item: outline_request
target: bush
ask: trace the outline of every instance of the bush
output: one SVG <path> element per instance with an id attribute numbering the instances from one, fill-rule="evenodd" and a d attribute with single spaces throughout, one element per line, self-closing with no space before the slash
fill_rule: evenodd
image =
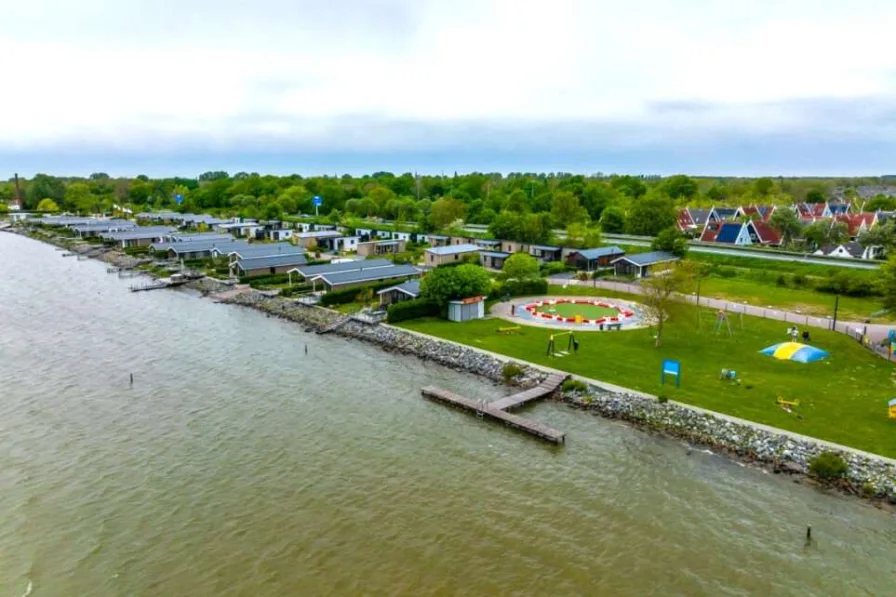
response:
<path id="1" fill-rule="evenodd" d="M 581 393 L 586 393 L 588 389 L 587 385 L 583 382 L 576 379 L 570 378 L 563 383 L 561 387 L 562 392 L 567 393 L 572 393 L 576 392 Z"/>
<path id="2" fill-rule="evenodd" d="M 848 466 L 844 459 L 838 454 L 831 452 L 823 452 L 810 461 L 809 469 L 811 474 L 824 481 L 832 481 L 844 477 L 848 470 Z"/>
<path id="3" fill-rule="evenodd" d="M 713 268 L 713 272 L 720 277 L 725 278 L 730 278 L 737 277 L 738 273 L 737 269 L 733 267 L 718 266 Z"/>
<path id="4" fill-rule="evenodd" d="M 784 287 L 788 286 L 786 276 L 783 274 L 779 274 L 779 275 L 776 280 L 776 284 L 780 287 Z"/>
<path id="5" fill-rule="evenodd" d="M 313 284 L 307 283 L 309 284 L 294 284 L 293 286 L 281 289 L 280 296 L 285 297 L 290 297 L 311 292 L 313 288 Z"/>
<path id="6" fill-rule="evenodd" d="M 542 264 L 541 269 L 541 274 L 544 276 L 549 276 L 559 274 L 565 272 L 569 268 L 562 262 L 556 261 Z"/>
<path id="7" fill-rule="evenodd" d="M 826 278 L 821 279 L 816 285 L 816 290 L 821 292 L 851 296 L 860 297 L 870 296 L 879 294 L 879 290 L 876 286 L 873 279 L 869 276 L 854 272 L 841 271 L 834 273 Z"/>
<path id="8" fill-rule="evenodd" d="M 798 273 L 792 276 L 791 280 L 794 286 L 798 288 L 803 288 L 807 286 L 809 282 L 808 278 L 804 274 Z"/>
<path id="9" fill-rule="evenodd" d="M 503 365 L 502 370 L 502 376 L 507 383 L 523 373 L 523 370 L 521 366 L 512 362 L 508 362 Z"/>
<path id="10" fill-rule="evenodd" d="M 433 301 L 423 298 L 404 301 L 393 303 L 388 307 L 387 316 L 387 322 L 393 323 L 425 317 L 438 316 L 440 312 L 439 305 Z"/>
<path id="11" fill-rule="evenodd" d="M 658 398 L 658 402 L 661 404 L 664 404 L 668 402 L 669 400 L 670 399 L 666 396 L 664 395 L 660 395 L 656 398 Z"/>
<path id="12" fill-rule="evenodd" d="M 376 291 L 402 283 L 398 280 L 392 281 L 370 285 L 339 290 L 332 290 L 327 292 L 321 297 L 321 306 L 329 306 L 353 303 L 359 295 L 367 290 Z"/>
<path id="13" fill-rule="evenodd" d="M 537 278 L 539 279 L 515 280 L 509 280 L 498 286 L 495 293 L 496 296 L 528 296 L 545 295 L 548 291 L 548 283 L 546 279 Z"/>

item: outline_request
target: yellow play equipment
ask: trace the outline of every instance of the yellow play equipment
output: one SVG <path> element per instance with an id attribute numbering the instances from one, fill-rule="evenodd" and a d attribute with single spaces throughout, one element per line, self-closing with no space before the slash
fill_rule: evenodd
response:
<path id="1" fill-rule="evenodd" d="M 894 419 L 896 419 L 896 399 L 891 399 L 888 404 L 889 408 L 889 418 Z"/>
<path id="2" fill-rule="evenodd" d="M 499 327 L 497 330 L 498 333 L 502 333 L 507 334 L 515 332 L 520 331 L 520 326 L 509 326 L 507 327 Z"/>
<path id="3" fill-rule="evenodd" d="M 798 407 L 800 403 L 799 399 L 791 401 L 787 401 L 782 397 L 778 395 L 777 402 L 778 405 L 784 407 L 789 407 L 793 408 Z"/>
<path id="4" fill-rule="evenodd" d="M 579 344 L 573 332 L 561 332 L 550 335 L 547 350 L 547 356 L 565 356 L 571 353 L 577 354 Z M 566 351 L 556 351 L 556 339 L 564 336 L 568 336 L 568 346 Z"/>

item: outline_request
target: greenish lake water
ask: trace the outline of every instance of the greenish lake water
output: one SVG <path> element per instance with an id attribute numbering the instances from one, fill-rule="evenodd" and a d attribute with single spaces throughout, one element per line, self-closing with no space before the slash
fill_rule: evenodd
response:
<path id="1" fill-rule="evenodd" d="M 495 398 L 508 392 L 483 380 L 332 336 L 307 335 L 298 327 L 250 310 L 216 304 L 185 291 L 128 292 L 129 281 L 106 274 L 103 263 L 71 259 L 36 241 L 0 234 L 0 596 L 20 597 L 31 582 L 32 596 L 475 596 L 886 596 L 896 594 L 896 517 L 859 501 L 831 495 L 758 470 L 553 403 L 536 405 L 526 415 L 566 431 L 568 444 L 558 448 L 422 399 L 418 390 L 429 383 L 476 397 Z M 816 543 L 804 547 L 805 525 L 812 524 Z"/>

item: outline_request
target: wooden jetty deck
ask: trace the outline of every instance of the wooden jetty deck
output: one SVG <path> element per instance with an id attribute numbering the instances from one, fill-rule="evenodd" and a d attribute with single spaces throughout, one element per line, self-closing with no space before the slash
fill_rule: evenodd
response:
<path id="1" fill-rule="evenodd" d="M 498 400 L 491 404 L 492 407 L 504 411 L 516 409 L 536 400 L 539 400 L 556 392 L 568 377 L 568 375 L 558 374 L 551 374 L 540 384 L 530 389 Z"/>
<path id="2" fill-rule="evenodd" d="M 542 384 L 514 395 L 492 402 L 474 400 L 439 388 L 428 386 L 420 390 L 423 396 L 476 414 L 525 432 L 544 440 L 559 444 L 565 442 L 565 433 L 547 425 L 506 412 L 507 409 L 517 408 L 523 405 L 549 396 L 556 392 L 568 376 L 557 374 L 551 374 Z"/>

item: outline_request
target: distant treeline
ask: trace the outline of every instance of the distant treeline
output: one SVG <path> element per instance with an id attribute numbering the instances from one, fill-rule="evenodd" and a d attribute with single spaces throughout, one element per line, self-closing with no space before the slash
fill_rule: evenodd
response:
<path id="1" fill-rule="evenodd" d="M 864 203 L 864 210 L 896 209 L 895 187 L 885 178 L 710 178 L 679 175 L 661 178 L 644 176 L 513 173 L 509 175 L 478 173 L 437 176 L 380 172 L 363 176 L 276 176 L 242 172 L 234 174 L 220 171 L 204 173 L 197 178 L 112 178 L 101 172 L 85 178 L 63 178 L 40 174 L 29 180 L 19 179 L 23 208 L 92 213 L 111 210 L 113 205 L 127 206 L 134 210 L 165 209 L 267 219 L 314 212 L 313 197 L 322 197 L 320 213 L 334 221 L 350 217 L 376 217 L 403 222 L 413 222 L 424 231 L 448 228 L 459 221 L 490 226 L 496 236 L 536 242 L 547 239 L 552 228 L 576 227 L 586 231 L 599 225 L 606 232 L 653 234 L 674 224 L 676 208 L 686 206 L 776 204 L 844 198 Z M 0 183 L 0 205 L 15 198 L 15 186 L 12 181 Z"/>

